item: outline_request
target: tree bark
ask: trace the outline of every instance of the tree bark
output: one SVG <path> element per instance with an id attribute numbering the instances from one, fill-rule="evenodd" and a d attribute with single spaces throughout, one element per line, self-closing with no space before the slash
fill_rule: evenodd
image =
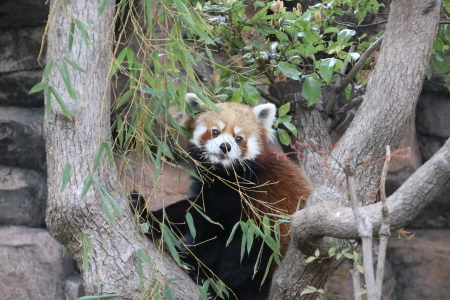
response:
<path id="1" fill-rule="evenodd" d="M 54 96 L 51 101 L 52 113 L 44 125 L 46 143 L 48 170 L 48 188 L 47 227 L 51 234 L 72 252 L 81 271 L 85 290 L 88 295 L 120 294 L 124 299 L 134 299 L 142 286 L 146 290 L 150 285 L 159 286 L 162 292 L 167 284 L 173 288 L 176 299 L 196 299 L 197 292 L 194 283 L 170 258 L 159 250 L 142 235 L 138 233 L 134 225 L 134 216 L 130 211 L 127 199 L 119 189 L 117 172 L 114 165 L 109 165 L 105 153 L 97 170 L 93 170 L 93 158 L 100 144 L 110 139 L 110 90 L 109 73 L 112 60 L 113 8 L 113 4 L 110 0 L 101 16 L 97 16 L 100 0 L 92 1 L 86 0 L 72 1 L 67 7 L 63 7 L 63 1 L 51 1 L 48 28 L 48 43 L 47 58 L 59 63 L 66 57 L 86 70 L 85 74 L 69 67 L 70 79 L 79 99 L 77 103 L 70 98 L 60 72 L 55 67 L 47 80 L 49 85 L 55 88 L 70 111 L 72 119 L 67 118 Z M 97 179 L 117 202 L 125 216 L 121 221 L 116 215 L 113 222 L 108 221 L 103 208 L 100 193 L 92 185 L 84 198 L 80 200 L 85 179 L 89 174 Z M 83 22 L 89 19 L 94 21 L 92 26 L 84 25 L 89 37 L 89 46 L 81 42 L 82 31 L 76 25 L 72 51 L 68 51 L 68 37 L 71 18 Z M 136 252 L 142 249 L 149 257 L 152 262 L 152 267 L 142 261 L 144 285 L 140 286 Z M 69 162 L 72 167 L 70 180 L 65 190 L 61 191 L 62 176 L 64 167 Z M 89 268 L 83 269 L 82 249 L 87 249 Z M 82 234 L 88 237 L 92 245 L 88 245 L 80 239 Z M 183 280 L 170 283 L 166 280 L 177 277 Z"/>
<path id="2" fill-rule="evenodd" d="M 115 166 L 110 166 L 104 154 L 98 169 L 93 169 L 93 159 L 100 144 L 110 139 L 109 124 L 109 69 L 112 59 L 110 43 L 113 31 L 113 7 L 110 0 L 101 17 L 96 17 L 101 0 L 90 1 L 86 0 L 74 1 L 64 9 L 62 1 L 52 0 L 48 31 L 48 58 L 58 62 L 65 56 L 88 71 L 84 73 L 70 69 L 69 74 L 79 102 L 71 100 L 61 75 L 55 68 L 48 79 L 49 85 L 57 89 L 73 118 L 66 117 L 54 96 L 51 101 L 53 110 L 45 125 L 48 171 L 48 192 L 47 225 L 50 232 L 72 252 L 82 272 L 84 288 L 89 295 L 119 294 L 126 299 L 134 299 L 141 288 L 136 254 L 139 249 L 145 251 L 152 261 L 152 267 L 142 262 L 145 287 L 155 283 L 163 290 L 166 285 L 172 286 L 176 299 L 197 299 L 197 294 L 194 283 L 167 255 L 163 254 L 136 230 L 126 197 L 119 191 Z M 305 260 L 311 250 L 325 244 L 324 236 L 354 239 L 356 230 L 350 208 L 339 205 L 348 202 L 341 169 L 342 164 L 361 165 L 366 159 L 372 161 L 382 157 L 387 144 L 396 147 L 416 104 L 439 20 L 440 0 L 395 0 L 392 5 L 390 17 L 379 60 L 370 80 L 364 102 L 352 124 L 336 149 L 328 157 L 320 156 L 331 168 L 324 168 L 308 160 L 303 160 L 306 172 L 314 175 L 315 191 L 311 197 L 307 208 L 293 215 L 292 227 L 293 241 L 273 281 L 270 299 L 299 299 L 301 291 L 309 285 L 319 288 L 324 286 L 329 276 L 339 263 L 334 259 L 322 259 L 306 265 Z M 435 198 L 444 184 L 449 182 L 449 141 L 441 152 L 425 165 L 393 195 L 388 200 L 392 219 L 397 221 L 394 225 L 404 224 L 420 211 L 421 206 Z M 329 138 L 324 132 L 326 125 L 316 110 L 311 110 L 294 121 L 304 136 L 303 140 L 315 146 L 328 147 Z M 120 220 L 116 215 L 113 223 L 106 218 L 99 192 L 91 186 L 84 198 L 80 200 L 85 180 L 89 173 L 96 178 L 116 200 L 126 217 Z M 370 193 L 378 187 L 381 162 L 359 168 L 357 174 L 359 196 L 364 204 L 373 199 Z M 72 52 L 67 47 L 70 17 L 80 21 L 93 20 L 93 27 L 85 26 L 89 39 L 89 48 L 81 42 L 82 31 L 76 27 Z M 82 247 L 80 238 L 83 233 L 88 237 L 93 247 L 88 247 L 89 268 L 83 270 Z M 376 204 L 362 208 L 363 212 L 372 215 L 376 231 L 381 209 Z M 69 162 L 72 167 L 71 177 L 65 190 L 61 192 L 61 181 L 64 167 Z M 184 279 L 169 284 L 167 280 L 173 278 Z M 316 298 L 313 293 L 303 298 Z M 316 123 L 318 134 L 313 132 Z"/>
<path id="3" fill-rule="evenodd" d="M 394 149 L 398 146 L 410 118 L 414 113 L 438 26 L 441 1 L 437 0 L 420 1 L 397 0 L 392 3 L 389 19 L 378 60 L 374 71 L 370 77 L 364 101 L 351 125 L 335 149 L 329 155 L 323 178 L 323 184 L 315 186 L 315 190 L 308 200 L 308 208 L 294 214 L 291 234 L 293 238 L 289 250 L 275 274 L 272 284 L 270 299 L 296 299 L 307 286 L 322 287 L 327 282 L 314 280 L 317 276 L 327 278 L 338 264 L 332 260 L 322 260 L 319 266 L 311 267 L 303 261 L 310 255 L 312 250 L 319 248 L 325 243 L 322 237 L 327 236 L 349 239 L 358 237 L 351 207 L 347 207 L 349 202 L 345 184 L 344 165 L 358 166 L 356 175 L 358 199 L 365 205 L 375 199 L 375 192 L 379 184 L 382 162 L 367 164 L 384 156 L 385 146 L 389 145 Z M 423 171 L 406 183 L 390 199 L 389 209 L 392 220 L 402 220 L 402 222 L 393 222 L 393 227 L 403 225 L 421 210 L 425 198 L 429 201 L 436 198 L 443 184 L 449 180 L 450 174 L 441 171 L 441 182 L 435 182 L 436 190 L 429 194 L 422 192 L 430 189 L 429 183 L 435 175 L 424 166 Z M 375 230 L 379 229 L 381 218 L 381 206 L 377 204 L 365 207 L 363 211 L 372 216 L 376 223 Z M 416 197 L 422 200 L 412 203 L 411 199 L 400 204 L 400 198 L 403 202 L 407 198 L 399 194 L 408 192 L 408 197 Z M 425 184 L 414 190 L 414 196 L 409 189 L 420 180 Z M 309 120 L 305 118 L 297 121 L 307 128 Z M 313 299 L 318 295 L 308 294 L 301 299 Z M 305 164 L 306 173 L 310 174 L 308 166 L 312 163 Z M 351 230 L 343 224 L 351 224 Z M 311 174 L 317 174 L 317 170 L 313 169 Z M 324 130 L 319 128 L 319 137 Z M 309 137 L 315 135 L 308 132 Z M 408 203 L 408 209 L 404 209 Z"/>

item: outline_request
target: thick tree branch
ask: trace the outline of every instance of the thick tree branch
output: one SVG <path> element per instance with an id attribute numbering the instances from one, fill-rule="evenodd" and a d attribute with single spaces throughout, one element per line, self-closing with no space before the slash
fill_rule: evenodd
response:
<path id="1" fill-rule="evenodd" d="M 382 162 L 363 166 L 367 162 L 374 161 L 384 156 L 386 144 L 396 149 L 414 111 L 421 89 L 426 67 L 427 68 L 438 25 L 442 0 L 397 0 L 392 2 L 388 24 L 374 72 L 371 74 L 363 102 L 354 120 L 336 147 L 321 165 L 310 162 L 306 159 L 301 162 L 307 172 L 314 180 L 315 190 L 308 200 L 307 208 L 294 214 L 291 230 L 293 241 L 281 264 L 275 274 L 271 289 L 271 299 L 294 299 L 308 284 L 318 288 L 322 287 L 319 282 L 313 280 L 310 267 L 304 261 L 306 253 L 323 245 L 323 237 L 328 236 L 340 238 L 358 238 L 358 232 L 355 225 L 352 209 L 348 207 L 348 196 L 344 173 L 341 166 L 346 162 L 357 168 L 355 176 L 358 199 L 366 204 L 374 200 L 376 191 L 379 185 Z M 391 214 L 392 228 L 403 226 L 421 211 L 424 205 L 433 200 L 449 180 L 448 143 L 446 147 L 416 173 L 393 195 L 388 200 L 388 207 Z M 378 232 L 381 224 L 381 203 L 361 208 L 362 214 L 373 219 L 374 230 Z M 327 270 L 320 274 L 327 277 L 333 268 L 335 261 L 322 261 L 321 266 Z M 308 133 L 301 142 L 313 144 L 326 149 L 328 144 L 315 144 L 316 137 Z M 292 121 L 299 129 L 299 136 L 302 129 L 309 126 L 300 116 Z M 445 165 L 438 159 L 447 159 Z M 326 137 L 321 137 L 321 141 L 327 141 Z M 300 249 L 300 253 L 293 250 Z M 322 162 L 319 157 L 316 161 Z"/>
<path id="2" fill-rule="evenodd" d="M 101 16 L 97 16 L 101 1 L 90 1 L 86 0 L 74 1 L 64 6 L 63 1 L 51 1 L 51 13 L 48 24 L 48 44 L 47 57 L 59 65 L 67 58 L 81 66 L 87 72 L 80 72 L 68 67 L 68 72 L 74 91 L 78 96 L 78 101 L 73 101 L 67 90 L 64 77 L 54 68 L 47 81 L 61 96 L 60 101 L 55 101 L 55 97 L 49 98 L 49 93 L 45 93 L 47 107 L 51 103 L 51 114 L 44 126 L 47 153 L 48 175 L 48 201 L 46 222 L 49 232 L 72 252 L 82 273 L 83 284 L 87 294 L 96 295 L 119 294 L 124 299 L 135 299 L 141 291 L 158 286 L 162 292 L 167 284 L 172 288 L 177 299 L 197 299 L 197 292 L 194 283 L 168 256 L 161 252 L 142 235 L 138 233 L 134 225 L 135 221 L 129 207 L 127 198 L 120 192 L 116 167 L 107 162 L 105 150 L 99 164 L 92 163 L 100 145 L 110 139 L 110 95 L 109 80 L 110 66 L 113 58 L 110 43 L 113 30 L 113 2 L 108 2 Z M 97 180 L 114 199 L 125 217 L 119 218 L 117 209 L 112 221 L 106 217 L 105 209 L 113 209 L 103 202 L 101 189 L 90 185 L 84 198 L 80 197 L 87 181 L 88 175 Z M 72 52 L 67 45 L 70 24 L 72 19 L 84 24 L 86 20 L 94 20 L 90 26 L 83 25 L 88 39 L 82 37 L 80 30 L 74 31 Z M 67 163 L 73 166 L 66 189 L 61 192 L 61 179 Z M 138 251 L 150 257 L 151 265 L 140 259 Z M 61 102 L 70 109 L 71 118 L 67 117 L 67 111 L 62 110 Z M 185 280 L 169 283 L 170 278 L 180 278 Z"/>
<path id="3" fill-rule="evenodd" d="M 353 166 L 363 165 L 365 161 L 373 161 L 384 156 L 386 145 L 390 145 L 392 149 L 396 149 L 414 111 L 421 89 L 425 72 L 431 53 L 432 47 L 438 27 L 441 2 L 437 0 L 421 1 L 399 0 L 392 3 L 388 24 L 374 72 L 370 76 L 364 100 L 356 116 L 347 131 L 341 139 L 338 147 L 334 149 L 329 161 L 331 166 L 339 170 L 339 165 L 332 161 L 336 160 L 341 164 L 349 162 Z M 358 168 L 355 175 L 358 198 L 365 204 L 372 202 L 375 198 L 373 193 L 378 187 L 382 165 L 382 161 L 369 166 Z M 329 187 L 336 187 L 336 182 L 342 182 L 341 189 L 345 191 L 343 171 L 333 171 L 335 182 L 329 182 Z"/>
<path id="4" fill-rule="evenodd" d="M 450 182 L 450 138 L 435 155 L 421 167 L 392 195 L 387 200 L 387 204 L 390 215 L 392 229 L 402 228 L 415 218 L 426 205 L 436 199 Z M 358 238 L 359 236 L 352 208 L 343 206 L 331 201 L 327 201 L 304 209 L 294 214 L 291 229 L 291 233 L 298 246 L 302 248 L 309 244 L 311 240 L 316 240 L 321 237 L 325 236 L 343 239 L 351 239 Z M 360 208 L 361 215 L 368 218 L 372 221 L 374 234 L 376 235 L 380 229 L 382 222 L 382 202 L 365 206 Z"/>

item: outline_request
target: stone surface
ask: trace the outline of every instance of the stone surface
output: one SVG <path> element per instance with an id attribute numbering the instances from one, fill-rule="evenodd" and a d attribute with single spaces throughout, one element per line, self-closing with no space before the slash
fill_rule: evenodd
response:
<path id="1" fill-rule="evenodd" d="M 79 274 L 75 274 L 70 276 L 64 281 L 64 292 L 67 300 L 74 300 L 80 297 L 85 295 L 84 292 L 82 284 L 81 277 Z"/>
<path id="2" fill-rule="evenodd" d="M 32 26 L 40 25 L 46 22 L 47 20 L 49 8 L 46 4 L 46 0 L 2 0 L 0 3 L 0 28 L 9 27 Z"/>
<path id="3" fill-rule="evenodd" d="M 0 300 L 24 299 L 43 300 L 56 300 L 63 299 L 63 280 L 65 276 L 61 258 L 62 254 L 62 247 L 46 230 L 42 229 L 11 226 L 13 227 L 0 227 Z"/>
<path id="4" fill-rule="evenodd" d="M 37 71 L 28 71 L 8 73 L 0 76 L 0 105 L 3 106 L 37 107 L 44 107 L 44 99 L 43 92 L 28 94 L 31 88 L 37 83 L 41 81 L 42 75 L 42 70 Z"/>
<path id="5" fill-rule="evenodd" d="M 416 110 L 416 127 L 418 140 L 424 161 L 428 160 L 445 142 L 450 135 L 450 93 L 448 92 L 422 92 L 421 96 L 420 96 Z"/>
<path id="6" fill-rule="evenodd" d="M 13 72 L 29 70 L 42 70 L 37 60 L 41 46 L 43 33 L 44 33 L 44 26 L 42 26 L 33 28 L 7 29 L 0 30 L 0 73 Z"/>
<path id="7" fill-rule="evenodd" d="M 389 171 L 386 180 L 386 193 L 388 197 L 390 195 L 401 186 L 406 179 L 420 167 L 422 162 L 420 149 L 416 137 L 415 123 L 413 119 L 404 135 L 404 136 L 397 149 L 400 151 L 409 149 L 409 151 L 400 152 L 396 155 L 393 156 L 389 165 Z M 395 149 L 391 149 L 392 152 Z"/>
<path id="8" fill-rule="evenodd" d="M 399 239 L 390 239 L 387 257 L 392 266 L 396 280 L 395 295 L 397 300 L 450 299 L 449 290 L 450 266 L 450 230 L 417 230 L 415 237 L 409 240 Z"/>
<path id="9" fill-rule="evenodd" d="M 44 109 L 7 107 L 3 107 L 0 111 L 0 165 L 36 169 L 46 172 L 46 162 L 44 141 L 42 136 L 44 116 Z"/>
<path id="10" fill-rule="evenodd" d="M 46 176 L 41 173 L 32 170 L 0 166 L 0 225 L 22 225 L 36 227 L 41 227 L 45 225 L 45 214 L 47 195 Z"/>
<path id="11" fill-rule="evenodd" d="M 450 184 L 448 184 L 439 197 L 434 201 L 426 206 L 423 211 L 407 226 L 413 228 L 441 228 L 450 229 Z M 450 236 L 447 237 L 450 238 Z"/>

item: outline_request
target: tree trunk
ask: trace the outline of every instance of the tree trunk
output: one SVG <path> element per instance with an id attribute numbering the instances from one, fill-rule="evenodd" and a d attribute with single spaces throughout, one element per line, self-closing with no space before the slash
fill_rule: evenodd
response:
<path id="1" fill-rule="evenodd" d="M 54 0 L 51 5 L 48 27 L 48 44 L 47 57 L 60 65 L 64 57 L 76 63 L 87 71 L 83 73 L 68 66 L 71 81 L 78 98 L 77 102 L 73 101 L 69 95 L 60 71 L 55 66 L 47 82 L 60 94 L 71 115 L 71 120 L 63 112 L 60 105 L 52 96 L 51 103 L 52 111 L 44 126 L 46 143 L 48 170 L 48 202 L 46 222 L 50 233 L 72 252 L 81 271 L 85 290 L 88 295 L 120 294 L 124 299 L 134 299 L 141 288 L 147 289 L 150 285 L 163 291 L 166 285 L 171 286 L 177 299 L 197 299 L 194 282 L 166 255 L 160 251 L 135 229 L 134 215 L 130 212 L 128 201 L 119 189 L 116 167 L 108 162 L 105 150 L 98 168 L 94 170 L 93 161 L 101 143 L 110 139 L 110 90 L 109 73 L 112 60 L 112 36 L 114 28 L 113 15 L 113 3 L 109 0 L 101 17 L 96 17 L 101 1 L 78 0 L 64 7 L 63 2 Z M 99 190 L 92 184 L 84 198 L 80 199 L 86 178 L 89 174 L 99 182 L 117 202 L 125 217 L 121 220 L 115 213 L 113 222 L 109 221 L 105 214 Z M 139 276 L 136 252 L 142 249 L 149 257 L 152 263 L 151 267 L 142 260 L 143 276 Z M 64 167 L 69 162 L 72 168 L 71 175 L 67 186 L 62 193 L 61 186 Z M 71 18 L 78 21 L 75 31 L 72 50 L 68 51 L 69 29 Z M 92 26 L 83 25 L 89 38 L 89 46 L 85 45 L 86 39 L 80 24 L 88 19 L 93 20 Z M 83 251 L 87 251 L 87 258 L 84 262 L 89 264 L 87 269 L 83 267 Z M 166 280 L 178 277 L 183 280 L 170 283 Z M 87 237 L 92 245 L 85 239 L 80 239 L 82 235 Z M 46 104 L 50 99 L 46 92 Z"/>
<path id="2" fill-rule="evenodd" d="M 310 285 L 320 289 L 325 285 L 327 277 L 338 265 L 335 260 L 323 260 L 319 263 L 308 264 L 304 262 L 314 249 L 320 248 L 324 241 L 322 237 L 326 235 L 342 238 L 355 238 L 351 231 L 345 231 L 343 225 L 353 215 L 341 214 L 341 210 L 350 209 L 339 205 L 348 205 L 348 196 L 346 190 L 343 166 L 347 164 L 353 167 L 358 167 L 356 174 L 358 196 L 361 203 L 367 204 L 374 200 L 376 190 L 379 184 L 382 162 L 368 165 L 363 164 L 384 157 L 386 145 L 396 148 L 414 111 L 421 89 L 426 67 L 427 67 L 438 26 L 441 1 L 437 0 L 397 0 L 392 2 L 386 33 L 382 43 L 381 52 L 374 71 L 371 75 L 364 100 L 354 120 L 342 138 L 338 147 L 333 150 L 327 159 L 328 166 L 320 179 L 315 179 L 315 190 L 308 200 L 308 208 L 295 214 L 293 218 L 291 233 L 293 237 L 289 250 L 276 272 L 272 285 L 270 299 L 297 299 L 303 289 Z M 393 206 L 390 214 L 408 219 L 419 211 L 420 205 L 416 202 L 412 209 L 400 211 L 401 205 Z M 321 225 L 330 215 L 334 216 L 333 223 L 326 232 Z M 304 128 L 308 127 L 313 117 L 297 120 Z M 318 294 L 306 294 L 302 299 L 314 299 Z M 319 127 L 317 137 L 323 137 L 323 127 Z M 307 175 L 311 167 L 309 163 L 304 165 Z M 311 226 L 305 231 L 305 220 Z M 312 169 L 312 174 L 318 174 L 317 169 Z M 307 136 L 314 137 L 314 133 L 308 132 Z M 299 248 L 303 253 L 298 253 Z"/>

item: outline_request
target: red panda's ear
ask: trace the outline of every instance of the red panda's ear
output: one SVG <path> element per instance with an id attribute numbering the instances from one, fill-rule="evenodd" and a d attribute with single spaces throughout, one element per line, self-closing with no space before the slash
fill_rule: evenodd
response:
<path id="1" fill-rule="evenodd" d="M 272 126 L 275 119 L 276 109 L 275 105 L 271 103 L 266 103 L 268 104 L 262 104 L 254 107 L 253 110 L 254 113 L 257 117 L 263 124 L 267 131 L 268 132 L 272 132 Z"/>
<path id="2" fill-rule="evenodd" d="M 195 93 L 187 93 L 185 99 L 188 104 L 192 106 L 195 110 L 200 111 L 204 111 L 208 109 L 207 107 L 199 98 Z"/>
<path id="3" fill-rule="evenodd" d="M 185 100 L 192 109 L 194 114 L 203 111 L 207 109 L 207 108 L 203 103 L 198 97 L 196 94 L 192 93 L 187 93 L 185 97 Z M 190 131 L 193 131 L 195 126 L 195 120 L 192 114 L 185 112 L 184 115 L 183 119 L 180 123 L 180 125 L 184 127 Z"/>

